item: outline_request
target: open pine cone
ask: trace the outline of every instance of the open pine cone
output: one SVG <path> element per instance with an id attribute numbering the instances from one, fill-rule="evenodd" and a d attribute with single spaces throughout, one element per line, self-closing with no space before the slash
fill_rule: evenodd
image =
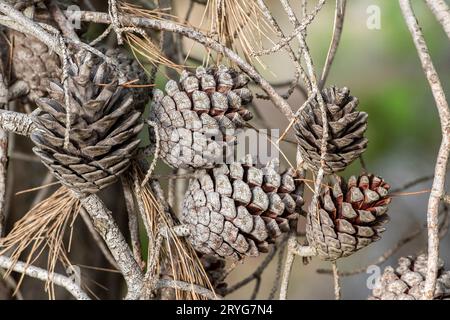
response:
<path id="1" fill-rule="evenodd" d="M 70 188 L 83 193 L 94 193 L 114 182 L 121 173 L 125 171 L 130 164 L 130 160 L 138 146 L 140 141 L 137 136 L 143 125 L 140 119 L 142 106 L 136 104 L 136 96 L 140 94 L 131 89 L 125 88 L 119 85 L 119 80 L 114 70 L 100 59 L 84 51 L 76 55 L 69 79 L 69 92 L 71 104 L 70 117 L 71 121 L 70 140 L 68 149 L 64 149 L 64 142 L 67 111 L 62 84 L 58 82 L 50 83 L 49 98 L 41 98 L 37 100 L 38 109 L 33 114 L 37 129 L 32 132 L 31 139 L 36 145 L 33 150 L 50 170 L 62 183 Z"/>
<path id="2" fill-rule="evenodd" d="M 320 258 L 326 260 L 335 260 L 339 258 L 346 257 L 375 241 L 380 240 L 380 234 L 386 229 L 382 226 L 389 220 L 386 211 L 391 199 L 388 195 L 389 186 L 382 178 L 372 175 L 364 174 L 358 177 L 351 176 L 346 184 L 343 178 L 337 177 L 331 188 L 325 188 L 320 196 L 318 205 L 319 217 L 314 216 L 312 207 L 307 216 L 306 234 L 310 245 L 316 248 Z"/>
<path id="3" fill-rule="evenodd" d="M 224 154 L 224 148 L 233 144 L 235 130 L 244 127 L 246 121 L 251 119 L 252 115 L 244 106 L 251 102 L 252 94 L 246 86 L 249 80 L 247 76 L 224 66 L 206 69 L 202 67 L 197 68 L 195 75 L 184 70 L 181 76 L 179 84 L 172 80 L 168 81 L 165 88 L 166 94 L 159 90 L 155 90 L 150 113 L 150 119 L 158 125 L 160 138 L 160 157 L 170 166 L 176 168 L 210 168 L 219 163 L 223 163 Z M 149 135 L 154 138 L 154 131 Z"/>
<path id="4" fill-rule="evenodd" d="M 277 160 L 273 160 L 264 169 L 259 169 L 247 162 L 243 164 L 236 162 L 229 165 L 224 165 L 208 170 L 197 171 L 197 178 L 191 180 L 184 199 L 183 208 L 183 222 L 189 226 L 190 232 L 189 239 L 197 251 L 206 254 L 214 254 L 223 258 L 230 257 L 237 260 L 245 256 L 258 256 L 260 252 L 267 252 L 269 243 L 273 242 L 283 233 L 296 228 L 297 219 L 303 204 L 303 183 L 294 171 L 290 169 L 280 174 L 277 169 L 278 164 Z"/>
<path id="5" fill-rule="evenodd" d="M 8 33 L 10 42 L 14 44 L 12 52 L 12 82 L 19 80 L 25 81 L 29 88 L 27 99 L 32 102 L 41 97 L 46 97 L 51 79 L 59 78 L 61 74 L 60 66 L 61 62 L 59 56 L 53 51 L 33 36 L 24 34 L 9 28 Z"/>
<path id="6" fill-rule="evenodd" d="M 422 254 L 415 258 L 411 256 L 405 257 L 401 257 L 398 261 L 398 267 L 395 269 L 389 266 L 384 271 L 381 277 L 374 287 L 370 300 L 420 300 L 424 292 L 424 287 L 427 269 L 427 261 L 428 259 L 426 254 Z M 437 281 L 434 295 L 434 299 L 450 299 L 450 271 L 445 271 L 443 261 L 439 259 Z"/>
<path id="7" fill-rule="evenodd" d="M 367 113 L 356 111 L 358 104 L 358 99 L 350 95 L 349 89 L 345 88 L 340 89 L 335 87 L 331 87 L 323 90 L 322 96 L 326 105 L 328 124 L 328 130 L 329 134 L 327 144 L 327 153 L 325 157 L 325 164 L 324 171 L 329 174 L 343 170 L 353 161 L 357 158 L 365 151 L 368 140 L 363 136 L 367 126 Z M 310 170 L 318 171 L 320 167 L 320 160 L 323 126 L 321 110 L 317 99 L 313 99 L 301 112 L 298 120 L 294 126 L 302 157 Z"/>

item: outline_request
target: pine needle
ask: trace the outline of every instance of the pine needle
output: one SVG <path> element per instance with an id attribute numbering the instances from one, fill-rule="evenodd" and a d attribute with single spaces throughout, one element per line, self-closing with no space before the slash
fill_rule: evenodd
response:
<path id="1" fill-rule="evenodd" d="M 133 33 L 139 29 L 134 26 L 134 28 L 129 28 L 131 31 L 125 31 L 125 40 L 130 47 L 135 57 L 144 69 L 145 70 L 143 59 L 155 66 L 158 65 L 162 65 L 166 67 L 171 68 L 179 72 L 182 70 L 182 66 L 176 64 L 166 57 L 163 54 L 160 49 L 144 31 L 137 33 Z M 121 2 L 119 8 L 121 12 L 131 15 L 139 17 L 149 18 L 162 20 L 163 19 L 167 19 L 176 20 L 177 18 L 160 10 L 151 10 L 143 8 L 137 5 L 130 4 L 125 2 Z"/>
<path id="2" fill-rule="evenodd" d="M 147 184 L 141 188 L 141 193 L 136 195 L 141 197 L 143 203 L 146 211 L 147 225 L 151 227 L 152 231 L 149 237 L 151 237 L 150 242 L 155 241 L 158 233 L 163 229 L 167 230 L 167 237 L 164 238 L 161 253 L 161 257 L 157 259 L 159 263 L 158 268 L 159 273 L 166 266 L 169 270 L 163 275 L 168 276 L 174 280 L 180 280 L 185 282 L 202 286 L 212 290 L 213 288 L 205 271 L 201 262 L 191 244 L 184 238 L 180 238 L 174 233 L 173 228 L 176 222 L 162 207 L 153 193 L 149 185 Z M 200 300 L 204 298 L 193 291 L 189 292 L 182 291 L 174 288 L 176 299 Z M 143 180 L 145 175 L 136 164 L 135 167 L 135 172 L 137 172 L 139 186 Z M 133 185 L 133 178 L 130 174 L 127 178 Z"/>
<path id="3" fill-rule="evenodd" d="M 61 187 L 55 193 L 32 208 L 23 218 L 16 222 L 12 230 L 0 243 L 0 256 L 12 250 L 11 256 L 12 262 L 17 262 L 26 249 L 30 249 L 25 260 L 27 265 L 33 264 L 48 247 L 48 256 L 47 263 L 50 276 L 45 285 L 45 289 L 48 293 L 50 299 L 55 299 L 55 292 L 52 277 L 58 261 L 66 267 L 71 265 L 64 247 L 63 239 L 65 231 L 69 225 L 73 229 L 73 224 L 77 216 L 80 209 L 80 201 L 65 187 Z M 23 273 L 16 288 L 19 288 L 25 275 Z M 11 268 L 7 272 L 8 275 L 12 270 Z"/>
<path id="4" fill-rule="evenodd" d="M 276 35 L 275 31 L 272 26 L 266 20 L 261 10 L 255 1 L 229 0 L 208 0 L 199 28 L 202 28 L 206 17 L 209 24 L 208 31 L 209 35 L 222 44 L 230 48 L 244 56 L 249 63 L 257 63 L 266 69 L 264 63 L 257 57 L 252 56 L 251 52 L 260 51 L 263 47 L 263 42 L 267 41 L 273 44 L 273 39 Z M 221 58 L 219 55 L 217 63 L 220 63 Z"/>

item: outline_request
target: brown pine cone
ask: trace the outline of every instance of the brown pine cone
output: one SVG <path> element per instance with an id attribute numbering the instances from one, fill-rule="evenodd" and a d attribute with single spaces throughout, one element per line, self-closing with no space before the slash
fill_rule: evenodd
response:
<path id="1" fill-rule="evenodd" d="M 395 269 L 389 266 L 384 271 L 381 277 L 374 287 L 370 300 L 420 300 L 424 292 L 424 287 L 427 269 L 427 261 L 428 259 L 426 254 L 422 254 L 415 258 L 411 256 L 405 257 L 401 257 L 398 261 L 398 267 Z M 450 299 L 450 271 L 445 271 L 443 261 L 439 259 L 437 281 L 434 295 L 434 299 Z"/>
<path id="2" fill-rule="evenodd" d="M 181 76 L 179 84 L 172 80 L 168 81 L 165 88 L 166 94 L 159 90 L 155 90 L 150 113 L 150 119 L 158 125 L 160 138 L 160 157 L 170 166 L 176 168 L 210 168 L 219 163 L 223 163 L 224 149 L 232 145 L 235 138 L 235 130 L 244 127 L 246 121 L 251 119 L 252 115 L 244 106 L 251 102 L 252 94 L 246 86 L 249 80 L 245 75 L 224 66 L 206 69 L 198 67 L 195 74 L 184 71 Z M 154 139 L 153 129 L 149 136 Z"/>
<path id="3" fill-rule="evenodd" d="M 325 164 L 324 171 L 329 174 L 343 170 L 353 161 L 357 158 L 365 151 L 368 141 L 364 136 L 367 126 L 367 113 L 356 111 L 358 104 L 358 99 L 350 95 L 349 89 L 345 88 L 340 89 L 333 86 L 323 90 L 322 96 L 326 105 L 328 124 L 328 130 L 327 153 L 325 157 Z M 304 109 L 300 114 L 298 120 L 294 126 L 302 157 L 309 169 L 317 172 L 320 167 L 320 159 L 323 127 L 322 116 L 317 99 L 313 99 Z"/>
<path id="4" fill-rule="evenodd" d="M 191 180 L 184 199 L 183 208 L 183 222 L 188 225 L 190 232 L 189 239 L 197 251 L 206 254 L 213 254 L 225 258 L 241 259 L 245 256 L 258 256 L 260 252 L 267 252 L 269 244 L 282 234 L 296 227 L 298 215 L 304 202 L 302 197 L 303 191 L 303 183 L 298 175 L 291 169 L 279 174 L 277 168 L 278 160 L 273 160 L 264 169 L 259 169 L 247 162 L 243 164 L 236 162 L 229 165 L 224 165 L 208 170 L 197 171 L 197 178 Z"/>
<path id="5" fill-rule="evenodd" d="M 61 74 L 60 66 L 61 62 L 59 56 L 53 51 L 33 36 L 24 34 L 11 29 L 8 32 L 10 42 L 14 44 L 12 52 L 12 83 L 18 80 L 23 80 L 29 86 L 29 91 L 26 99 L 32 102 L 41 97 L 45 97 L 50 84 L 50 79 L 59 79 Z"/>
<path id="6" fill-rule="evenodd" d="M 320 258 L 324 260 L 335 260 L 339 258 L 346 257 L 380 239 L 380 234 L 386 229 L 382 226 L 388 221 L 387 206 L 391 200 L 388 194 L 389 186 L 382 178 L 372 175 L 364 174 L 358 177 L 351 176 L 346 184 L 342 177 L 337 177 L 335 183 L 329 188 L 324 188 L 318 202 L 319 217 L 315 217 L 311 207 L 307 217 L 306 234 L 310 245 L 315 247 Z"/>
<path id="7" fill-rule="evenodd" d="M 120 86 L 117 75 L 111 67 L 97 57 L 85 52 L 81 52 L 75 56 L 75 64 L 72 69 L 69 79 L 69 91 L 71 102 L 71 119 L 70 142 L 67 150 L 64 145 L 67 112 L 62 84 L 58 82 L 50 83 L 49 98 L 41 98 L 36 101 L 39 108 L 34 114 L 34 119 L 37 129 L 32 132 L 31 139 L 36 145 L 33 150 L 54 175 L 65 185 L 79 192 L 86 193 L 94 193 L 116 181 L 119 175 L 128 168 L 130 161 L 140 142 L 137 136 L 143 125 L 140 119 L 142 106 L 136 105 L 133 90 Z"/>

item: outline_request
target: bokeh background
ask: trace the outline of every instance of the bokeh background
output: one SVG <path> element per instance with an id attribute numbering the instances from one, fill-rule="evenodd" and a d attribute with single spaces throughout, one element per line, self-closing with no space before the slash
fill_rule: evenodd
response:
<path id="1" fill-rule="evenodd" d="M 369 114 L 369 124 L 367 133 L 369 145 L 364 157 L 368 170 L 383 177 L 395 188 L 415 179 L 433 174 L 436 154 L 440 143 L 440 128 L 435 104 L 410 35 L 405 25 L 397 0 L 348 0 L 342 39 L 326 85 L 347 86 L 353 95 L 359 98 L 360 108 Z M 395 246 L 399 240 L 421 227 L 425 224 L 428 193 L 395 196 L 389 210 L 391 221 L 382 239 L 348 258 L 339 260 L 338 266 L 341 271 L 348 271 L 369 265 L 387 250 Z M 15 141 L 16 150 L 9 169 L 14 178 L 9 187 L 11 197 L 10 210 L 13 222 L 23 214 L 35 199 L 36 193 L 14 194 L 19 191 L 51 182 L 50 178 L 43 180 L 46 172 L 42 165 L 23 156 L 30 151 L 31 144 L 19 136 Z M 110 267 L 99 251 L 92 246 L 93 242 L 83 224 L 78 222 L 81 232 L 74 237 L 74 248 L 81 248 L 71 253 L 75 264 L 81 265 L 84 276 L 95 279 L 91 284 L 99 298 L 115 298 L 123 288 L 116 273 L 92 269 L 92 267 Z M 333 299 L 333 281 L 331 275 L 322 275 L 315 272 L 319 268 L 331 269 L 331 264 L 314 259 L 304 266 L 302 259 L 295 259 L 288 294 L 289 299 Z M 412 1 L 430 50 L 436 68 L 448 97 L 450 93 L 450 44 L 440 25 L 422 1 Z M 308 30 L 308 42 L 318 74 L 322 71 L 332 33 L 335 1 L 328 1 Z M 267 68 L 258 67 L 259 71 L 274 84 L 286 84 L 293 76 L 293 67 L 287 56 L 282 52 L 263 58 Z M 268 101 L 256 99 L 251 107 L 257 116 L 250 122 L 257 128 L 279 128 L 282 132 L 288 123 L 282 114 Z M 343 299 L 366 299 L 370 292 L 366 284 L 368 274 L 363 273 L 341 279 Z M 126 226 L 125 211 L 119 187 L 112 187 L 102 194 L 109 207 L 114 209 L 113 214 L 122 226 Z M 426 234 L 422 233 L 402 248 L 380 267 L 395 264 L 399 256 L 414 254 L 426 248 Z M 253 272 L 265 257 L 248 259 L 231 273 L 227 280 L 230 286 Z M 263 274 L 258 299 L 267 299 L 277 272 L 277 255 Z M 42 283 L 27 278 L 23 285 L 23 293 L 26 298 L 46 298 Z M 293 31 L 278 1 L 267 0 L 272 12 L 287 33 Z M 191 58 L 187 63 L 194 66 L 204 55 L 205 51 L 198 45 L 193 46 L 190 41 L 184 39 L 183 44 L 185 54 L 192 46 Z M 381 29 L 369 29 L 366 23 L 371 14 L 366 11 L 371 5 L 380 8 Z M 249 299 L 255 283 L 251 283 L 226 297 L 232 299 Z M 172 0 L 173 13 L 181 17 L 185 16 L 189 0 Z M 445 236 L 441 242 L 441 255 L 450 267 L 449 237 Z M 196 3 L 189 24 L 199 25 L 204 8 Z M 304 98 L 297 90 L 288 100 L 294 110 L 303 104 Z M 292 144 L 282 143 L 281 148 L 291 162 L 295 162 L 295 149 Z M 162 88 L 167 80 L 168 70 L 163 69 L 157 74 L 156 85 Z M 356 161 L 344 172 L 345 176 L 360 173 L 361 164 Z M 86 37 L 90 38 L 103 31 L 101 26 L 90 26 Z M 418 191 L 430 189 L 431 181 L 416 185 L 408 191 Z M 159 164 L 156 173 L 163 174 L 172 172 L 166 165 Z M 105 1 L 90 1 L 99 9 L 105 9 Z M 293 7 L 299 8 L 300 0 L 292 0 Z M 277 86 L 277 90 L 284 93 L 288 86 Z M 62 290 L 56 297 L 69 298 Z M 178 190 L 183 191 L 183 181 L 178 181 Z M 295 140 L 291 131 L 287 138 Z M 110 290 L 102 289 L 101 285 L 109 286 Z M 134 1 L 145 5 L 147 1 Z M 299 228 L 305 228 L 302 221 Z"/>

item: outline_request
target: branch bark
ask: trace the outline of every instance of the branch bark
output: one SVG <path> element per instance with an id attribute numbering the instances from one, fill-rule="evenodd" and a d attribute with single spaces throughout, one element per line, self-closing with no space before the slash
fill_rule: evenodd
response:
<path id="1" fill-rule="evenodd" d="M 0 110 L 0 129 L 14 133 L 20 135 L 29 136 L 32 131 L 35 127 L 31 118 L 29 115 L 22 113 L 11 111 Z"/>
<path id="2" fill-rule="evenodd" d="M 50 276 L 47 270 L 41 268 L 26 264 L 20 261 L 13 263 L 10 258 L 4 256 L 0 256 L 0 267 L 6 269 L 12 268 L 13 271 L 24 274 L 33 278 L 38 279 L 42 281 L 46 281 L 50 278 L 53 283 L 64 288 L 78 300 L 90 300 L 89 296 L 71 279 L 67 277 L 60 274 L 54 273 Z"/>
<path id="3" fill-rule="evenodd" d="M 100 198 L 94 194 L 81 199 L 82 204 L 90 216 L 95 228 L 99 233 L 107 245 L 117 264 L 118 268 L 124 277 L 127 284 L 128 293 L 127 294 L 126 299 L 134 300 L 139 299 L 143 283 L 143 274 L 130 249 L 124 237 L 110 212 Z"/>
<path id="4" fill-rule="evenodd" d="M 424 292 L 424 299 L 432 299 L 434 296 L 438 268 L 439 250 L 439 229 L 438 222 L 439 206 L 441 199 L 444 194 L 445 179 L 450 149 L 450 112 L 446 98 L 438 75 L 433 64 L 424 38 L 421 29 L 415 16 L 409 0 L 399 0 L 399 2 L 404 18 L 412 37 L 418 53 L 422 66 L 424 72 L 428 81 L 434 97 L 440 120 L 442 135 L 442 139 L 436 161 L 434 178 L 428 204 L 427 214 L 428 236 L 428 264 Z"/>

